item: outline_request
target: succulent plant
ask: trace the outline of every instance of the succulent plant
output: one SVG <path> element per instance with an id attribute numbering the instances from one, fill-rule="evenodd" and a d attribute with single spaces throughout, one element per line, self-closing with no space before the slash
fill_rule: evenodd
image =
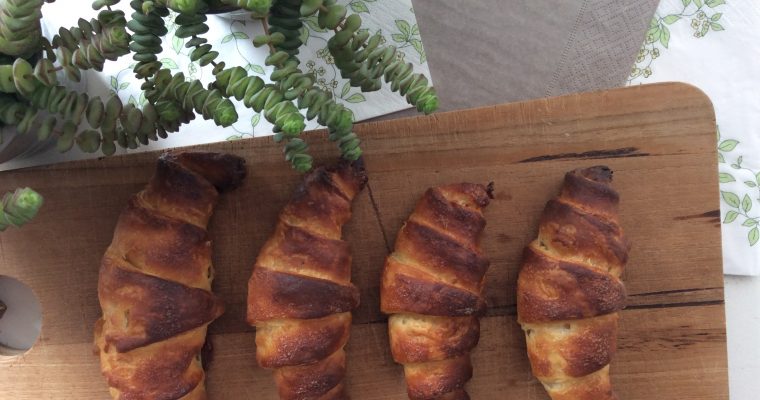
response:
<path id="1" fill-rule="evenodd" d="M 317 87 L 315 75 L 303 71 L 298 55 L 302 43 L 299 32 L 305 18 L 316 15 L 319 27 L 334 31 L 327 46 L 342 77 L 365 92 L 380 90 L 383 80 L 421 112 L 430 113 L 438 107 L 438 97 L 425 76 L 413 72 L 412 66 L 396 57 L 396 47 L 382 44 L 380 33 L 373 35 L 361 29 L 361 18 L 333 0 L 131 0 L 131 16 L 111 8 L 120 0 L 96 0 L 91 4 L 98 14 L 90 20 L 79 19 L 75 27 L 60 30 L 50 41 L 41 35 L 42 0 L 0 0 L 0 125 L 14 125 L 19 135 L 34 131 L 40 140 L 56 137 L 58 151 L 67 151 L 76 145 L 83 151 L 112 155 L 118 146 L 131 149 L 165 137 L 199 115 L 224 127 L 236 123 L 238 116 L 232 98 L 263 115 L 274 126 L 275 140 L 284 143 L 285 157 L 297 171 L 306 172 L 313 167 L 307 144 L 300 136 L 306 126 L 305 120 L 315 120 L 329 130 L 328 138 L 337 144 L 344 159 L 355 160 L 362 154 L 359 137 L 353 132 L 353 113 L 333 98 L 331 93 Z M 226 66 L 203 36 L 209 29 L 206 23 L 208 13 L 244 9 L 263 24 L 265 34 L 252 38 L 255 47 L 267 46 L 270 53 L 265 62 L 274 68 L 268 83 L 239 66 Z M 116 94 L 104 99 L 67 89 L 58 83 L 58 72 L 63 71 L 68 79 L 79 81 L 82 70 L 102 71 L 105 61 L 112 61 L 132 53 L 135 76 L 144 81 L 142 87 L 147 101 L 141 109 L 131 104 L 124 105 Z M 157 56 L 162 50 L 162 37 L 167 34 L 166 19 L 171 11 L 176 12 L 177 36 L 187 40 L 185 47 L 192 49 L 191 60 L 213 68 L 214 79 L 208 86 L 163 68 Z"/>
<path id="2" fill-rule="evenodd" d="M 30 188 L 21 188 L 13 192 L 6 193 L 0 202 L 0 233 L 10 226 L 14 226 L 19 227 L 32 219 L 37 213 L 43 202 L 42 196 Z"/>

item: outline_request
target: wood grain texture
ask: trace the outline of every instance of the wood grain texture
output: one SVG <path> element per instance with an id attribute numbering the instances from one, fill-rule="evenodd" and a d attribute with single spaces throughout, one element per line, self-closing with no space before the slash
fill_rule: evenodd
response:
<path id="1" fill-rule="evenodd" d="M 615 170 L 613 184 L 621 196 L 621 223 L 634 245 L 624 277 L 629 295 L 627 309 L 622 312 L 619 349 L 612 365 L 613 382 L 621 399 L 727 399 L 728 395 L 714 117 L 710 101 L 701 91 L 683 84 L 658 84 L 524 102 L 402 120 L 359 125 L 370 183 L 357 199 L 344 235 L 353 247 L 353 281 L 361 290 L 361 305 L 356 311 L 348 351 L 348 391 L 355 399 L 403 399 L 405 391 L 402 368 L 391 361 L 385 318 L 379 311 L 379 284 L 383 262 L 404 219 L 427 187 L 458 181 L 495 182 L 495 198 L 488 209 L 483 248 L 493 263 L 487 275 L 486 297 L 490 307 L 482 323 L 481 342 L 473 353 L 474 377 L 467 387 L 473 399 L 547 399 L 542 387 L 531 377 L 523 337 L 515 318 L 515 286 L 522 248 L 536 236 L 537 222 L 546 201 L 558 190 L 566 170 L 603 163 Z M 100 313 L 97 301 L 97 273 L 100 258 L 110 241 L 117 218 L 130 196 L 141 189 L 154 170 L 156 154 L 142 154 L 2 173 L 3 187 L 32 186 L 46 196 L 46 204 L 35 221 L 20 230 L 10 230 L 0 235 L 0 274 L 13 276 L 30 285 L 41 298 L 44 325 L 39 343 L 22 358 L 0 359 L 1 399 L 107 398 L 107 388 L 91 350 L 92 327 Z M 202 146 L 198 148 L 232 152 L 246 158 L 251 172 L 243 187 L 222 197 L 209 229 L 214 240 L 215 290 L 227 304 L 227 312 L 211 326 L 214 355 L 207 381 L 210 399 L 277 398 L 270 373 L 255 365 L 254 331 L 245 323 L 246 286 L 256 254 L 274 228 L 277 216 L 300 178 L 283 163 L 280 147 L 267 138 Z M 308 135 L 318 161 L 330 161 L 337 153 L 321 132 Z"/>

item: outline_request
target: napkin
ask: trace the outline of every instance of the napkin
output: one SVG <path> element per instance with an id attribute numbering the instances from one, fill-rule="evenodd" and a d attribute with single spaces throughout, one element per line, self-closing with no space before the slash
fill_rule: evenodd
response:
<path id="1" fill-rule="evenodd" d="M 318 86 L 333 93 L 334 97 L 352 110 L 357 121 L 409 108 L 404 98 L 392 92 L 386 83 L 380 91 L 364 93 L 348 84 L 347 80 L 342 79 L 326 47 L 330 32 L 320 29 L 314 16 L 308 19 L 301 35 L 307 46 L 299 54 L 303 70 L 316 74 Z M 386 43 L 395 45 L 398 49 L 396 56 L 412 64 L 416 72 L 429 75 L 426 53 L 423 47 L 411 0 L 337 0 L 362 17 L 363 27 L 371 33 L 380 32 Z M 211 29 L 204 35 L 220 54 L 218 61 L 223 60 L 227 66 L 243 66 L 251 74 L 267 80 L 272 68 L 263 64 L 269 50 L 253 47 L 251 40 L 255 35 L 263 34 L 262 24 L 258 21 L 240 18 L 236 15 L 217 16 L 209 15 L 207 23 Z M 212 121 L 204 121 L 200 116 L 167 138 L 133 150 L 117 149 L 120 154 L 270 135 L 273 126 L 260 115 L 240 104 L 237 108 L 239 121 L 228 128 L 217 127 Z M 131 66 L 134 62 L 128 55 L 114 62 L 107 62 L 103 72 L 88 71 L 83 77 L 86 93 L 106 97 L 111 93 L 117 93 L 125 104 L 129 101 L 141 106 L 146 101 L 139 90 L 141 82 L 134 77 Z M 211 66 L 203 67 L 189 61 L 190 50 L 184 47 L 185 40 L 175 37 L 177 26 L 173 21 L 177 14 L 172 14 L 168 26 L 169 32 L 163 39 L 163 51 L 159 56 L 160 61 L 174 73 L 183 72 L 187 78 L 198 79 L 205 84 L 212 80 Z M 96 16 L 96 11 L 89 7 L 90 1 L 75 2 L 88 7 L 72 7 L 73 1 L 60 1 L 43 6 L 44 21 L 49 31 L 57 32 L 59 28 L 76 26 L 79 17 L 87 19 Z M 58 153 L 53 147 L 40 153 L 0 164 L 0 171 L 77 159 L 96 158 L 103 154 L 86 154 L 75 148 L 65 154 Z M 125 11 L 129 17 L 132 12 L 126 0 L 114 7 Z M 312 121 L 307 123 L 307 129 L 318 128 L 318 123 Z"/>
<path id="2" fill-rule="evenodd" d="M 739 275 L 760 275 L 760 156 L 760 53 L 760 36 L 756 33 L 760 22 L 760 3 L 748 1 L 698 0 L 663 0 L 650 24 L 645 40 L 629 78 L 629 85 L 665 81 L 681 81 L 693 84 L 703 90 L 712 99 L 717 119 L 716 145 L 718 157 L 721 204 L 722 240 L 725 273 Z"/>
<path id="3" fill-rule="evenodd" d="M 623 86 L 649 23 L 659 0 L 586 0 L 568 1 L 546 0 L 517 1 L 489 0 L 414 0 L 415 10 L 429 59 L 430 67 L 441 101 L 440 109 L 444 111 L 532 99 Z"/>

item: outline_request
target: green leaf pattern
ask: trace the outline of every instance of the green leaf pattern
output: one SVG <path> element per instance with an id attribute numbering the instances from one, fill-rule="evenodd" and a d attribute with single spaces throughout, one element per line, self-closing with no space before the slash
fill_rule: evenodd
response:
<path id="1" fill-rule="evenodd" d="M 656 14 L 651 21 L 642 47 L 639 51 L 634 65 L 628 78 L 628 84 L 638 77 L 649 78 L 653 73 L 653 63 L 670 45 L 671 32 L 669 26 L 674 26 L 680 24 L 690 24 L 693 38 L 701 38 L 712 32 L 724 31 L 724 27 L 718 22 L 722 18 L 723 12 L 716 12 L 716 8 L 725 4 L 725 0 L 710 0 L 703 2 L 699 0 L 682 0 L 682 9 L 673 11 L 662 16 Z"/>
<path id="2" fill-rule="evenodd" d="M 419 56 L 419 62 L 422 63 L 426 62 L 426 55 L 419 36 L 419 28 L 417 24 L 411 25 L 407 21 L 398 19 L 394 21 L 398 30 L 399 31 L 390 35 L 395 45 L 400 49 L 411 47 Z"/>
<path id="3" fill-rule="evenodd" d="M 747 232 L 747 241 L 750 246 L 754 246 L 760 238 L 760 231 L 758 227 L 760 220 L 760 213 L 751 213 L 757 209 L 754 202 L 760 202 L 760 171 L 747 167 L 744 163 L 744 155 L 737 153 L 741 150 L 739 141 L 734 139 L 722 139 L 718 128 L 717 151 L 720 170 L 719 176 L 721 199 L 727 209 L 723 218 L 723 224 L 736 224 L 746 228 L 750 228 Z M 723 171 L 727 164 L 733 170 L 731 173 Z"/>

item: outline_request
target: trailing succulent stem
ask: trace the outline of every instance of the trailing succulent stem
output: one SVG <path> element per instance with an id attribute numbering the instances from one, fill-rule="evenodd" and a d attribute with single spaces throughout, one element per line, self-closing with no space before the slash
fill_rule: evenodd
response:
<path id="1" fill-rule="evenodd" d="M 299 33 L 302 25 L 300 9 L 302 5 L 301 0 L 282 0 L 275 3 L 270 10 L 269 18 L 263 21 L 267 35 L 254 37 L 254 46 L 269 45 L 270 55 L 266 60 L 266 64 L 276 67 L 271 77 L 285 101 L 289 101 L 290 106 L 281 105 L 281 110 L 287 110 L 289 117 L 295 123 L 296 118 L 302 118 L 300 112 L 296 113 L 293 109 L 306 109 L 305 118 L 311 120 L 317 117 L 317 122 L 328 128 L 330 140 L 337 142 L 344 158 L 354 160 L 361 156 L 358 137 L 352 132 L 353 122 L 353 113 L 342 105 L 336 102 L 330 93 L 314 86 L 315 79 L 312 74 L 305 74 L 299 67 L 301 61 L 297 58 L 298 50 L 302 45 Z M 299 136 L 303 127 L 297 132 L 281 129 L 276 122 L 278 115 L 272 117 L 265 115 L 269 121 L 275 120 L 275 141 L 287 140 L 285 148 L 286 158 L 299 170 L 307 170 L 311 168 L 312 158 L 306 153 L 308 146 Z M 292 106 L 293 99 L 297 101 L 297 107 Z"/>
<path id="2" fill-rule="evenodd" d="M 42 37 L 40 20 L 42 16 L 41 11 L 43 0 L 0 0 L 0 53 L 10 56 L 19 57 L 17 56 L 29 57 L 39 50 L 41 43 Z"/>
<path id="3" fill-rule="evenodd" d="M 197 113 L 202 115 L 204 119 L 213 119 L 217 125 L 225 127 L 237 121 L 238 117 L 234 104 L 228 99 L 224 98 L 218 89 L 207 89 L 197 80 L 187 81 L 182 73 L 172 74 L 168 69 L 162 69 L 157 73 L 153 82 L 153 88 L 146 92 L 146 98 L 153 102 L 158 102 L 162 100 L 172 102 L 180 106 L 182 111 L 188 114 Z"/>
<path id="4" fill-rule="evenodd" d="M 164 18 L 169 15 L 168 9 L 160 7 L 156 7 L 152 1 L 134 0 L 130 2 L 130 6 L 134 11 L 131 15 L 131 19 L 127 22 L 126 27 L 133 32 L 129 48 L 133 53 L 133 59 L 137 62 L 133 69 L 137 78 L 142 79 L 151 77 L 160 69 L 162 65 L 157 56 L 163 50 L 161 46 L 161 39 L 168 31 L 165 25 Z"/>
<path id="5" fill-rule="evenodd" d="M 0 202 L 0 232 L 11 226 L 19 227 L 28 222 L 36 215 L 43 203 L 43 199 L 40 194 L 29 188 L 21 188 L 11 192 L 6 193 Z"/>
<path id="6" fill-rule="evenodd" d="M 361 24 L 361 18 L 357 13 L 346 17 L 347 11 L 345 6 L 337 4 L 335 0 L 304 0 L 300 8 L 301 16 L 306 17 L 317 13 L 320 28 L 333 30 L 336 34 L 328 40 L 328 49 L 335 60 L 335 64 L 344 79 L 349 79 L 351 86 L 359 87 L 366 92 L 380 90 L 382 77 L 391 87 L 391 91 L 397 91 L 405 97 L 408 103 L 416 107 L 418 111 L 428 114 L 438 108 L 438 99 L 434 89 L 430 87 L 427 78 L 421 74 L 413 73 L 413 66 L 396 57 L 396 46 L 380 46 L 382 38 L 379 32 L 372 36 L 366 31 L 359 31 Z"/>

